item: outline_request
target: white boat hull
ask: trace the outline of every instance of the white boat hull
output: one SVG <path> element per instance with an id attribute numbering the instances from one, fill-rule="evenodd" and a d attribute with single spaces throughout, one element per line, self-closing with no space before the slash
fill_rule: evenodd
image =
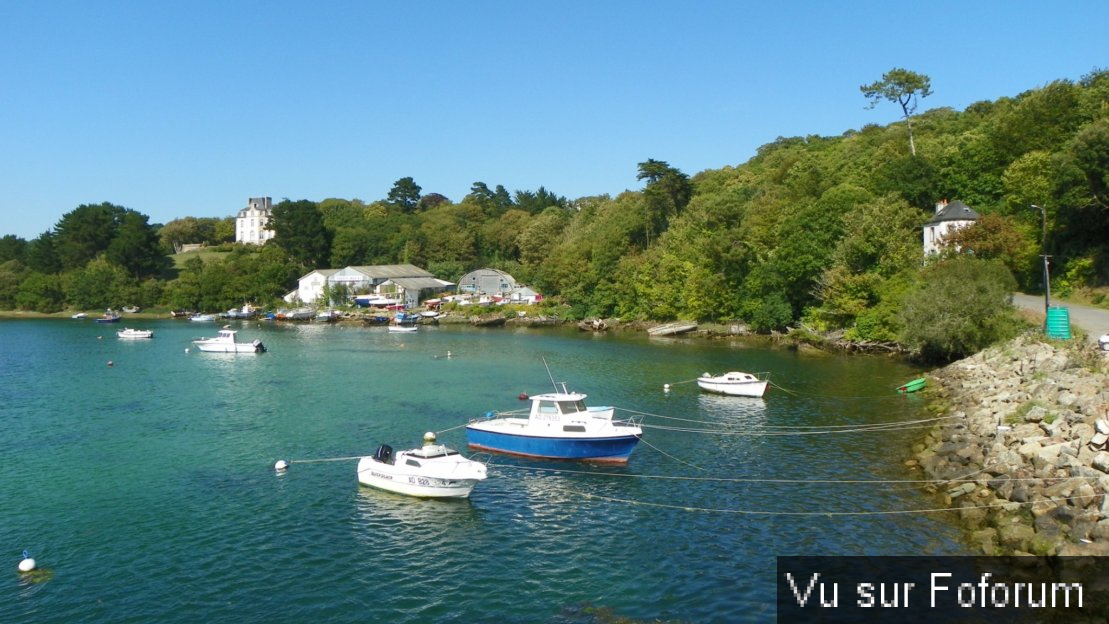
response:
<path id="1" fill-rule="evenodd" d="M 405 333 L 410 333 L 418 331 L 418 327 L 414 325 L 388 325 L 388 332 Z"/>
<path id="2" fill-rule="evenodd" d="M 137 330 L 128 328 L 117 332 L 117 336 L 121 339 L 148 339 L 153 337 L 153 330 Z"/>
<path id="3" fill-rule="evenodd" d="M 649 336 L 668 336 L 680 334 L 695 330 L 699 326 L 695 323 L 688 323 L 676 322 L 658 326 L 648 329 Z"/>
<path id="4" fill-rule="evenodd" d="M 697 379 L 698 386 L 705 391 L 731 396 L 761 398 L 764 394 L 770 381 L 762 377 L 744 373 L 728 373 L 720 376 L 703 376 Z"/>
<path id="5" fill-rule="evenodd" d="M 365 456 L 360 459 L 357 468 L 358 480 L 360 484 L 405 495 L 426 498 L 467 498 L 478 482 L 487 478 L 486 466 L 480 462 L 468 459 L 452 449 L 439 445 L 431 444 L 419 449 L 398 452 L 394 457 L 391 448 L 384 445 L 372 456 Z"/>
<path id="6" fill-rule="evenodd" d="M 479 479 L 446 479 L 409 474 L 385 472 L 381 464 L 370 457 L 364 457 L 358 463 L 358 481 L 363 485 L 410 496 L 429 498 L 468 498 Z"/>
<path id="7" fill-rule="evenodd" d="M 199 350 L 204 352 L 219 353 L 259 353 L 265 350 L 260 341 L 256 340 L 252 343 L 238 343 L 230 344 L 220 343 L 214 344 L 198 342 L 194 343 Z"/>
<path id="8" fill-rule="evenodd" d="M 267 351 L 261 340 L 257 339 L 249 343 L 237 342 L 235 338 L 236 332 L 228 329 L 219 330 L 217 337 L 194 340 L 193 344 L 202 352 L 216 353 L 261 353 Z"/>

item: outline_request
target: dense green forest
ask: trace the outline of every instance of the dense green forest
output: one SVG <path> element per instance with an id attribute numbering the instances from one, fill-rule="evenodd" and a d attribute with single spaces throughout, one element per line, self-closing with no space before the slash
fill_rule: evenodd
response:
<path id="1" fill-rule="evenodd" d="M 975 103 L 962 112 L 940 107 L 915 115 L 916 98 L 931 94 L 926 77 L 896 69 L 877 83 L 860 88 L 873 105 L 901 104 L 905 119 L 887 126 L 871 125 L 836 136 L 784 137 L 761 147 L 749 162 L 688 175 L 664 161 L 649 158 L 637 164 L 642 190 L 570 200 L 545 189 L 513 191 L 479 182 L 459 201 L 424 191 L 412 177 L 399 179 L 383 200 L 282 201 L 273 208 L 274 241 L 261 248 L 233 245 L 234 220 L 186 217 L 158 226 L 136 211 L 110 204 L 82 205 L 61 217 L 54 229 L 30 241 L 9 235 L 0 240 L 0 308 L 44 311 L 135 305 L 221 310 L 249 301 L 266 304 L 294 287 L 299 276 L 314 268 L 410 262 L 452 281 L 478 266 L 502 269 L 536 289 L 574 318 L 741 320 L 762 331 L 802 326 L 819 331 L 843 330 L 849 340 L 898 343 L 945 358 L 969 351 L 1007 331 L 993 300 L 1014 288 L 1039 290 L 1043 280 L 1041 253 L 1051 254 L 1052 292 L 1098 291 L 1109 279 L 1109 71 L 1096 70 L 1076 82 L 1062 80 L 1010 97 Z M 943 199 L 963 201 L 982 216 L 977 224 L 958 233 L 940 257 L 924 262 L 921 229 Z M 214 260 L 191 259 L 173 268 L 167 255 L 187 243 L 205 243 L 230 252 Z M 929 328 L 943 306 L 957 310 L 952 328 L 938 337 Z M 982 307 L 967 304 L 967 298 L 986 298 Z"/>

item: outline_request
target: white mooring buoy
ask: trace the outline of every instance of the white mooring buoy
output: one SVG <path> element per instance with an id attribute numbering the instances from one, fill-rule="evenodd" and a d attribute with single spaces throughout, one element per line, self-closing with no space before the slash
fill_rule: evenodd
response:
<path id="1" fill-rule="evenodd" d="M 669 392 L 670 390 L 670 383 L 669 385 L 668 383 L 663 385 L 664 392 Z"/>
<path id="2" fill-rule="evenodd" d="M 27 573 L 36 570 L 36 561 L 30 557 L 28 551 L 24 550 L 23 553 L 23 558 L 18 565 L 18 570 L 22 573 Z"/>
<path id="3" fill-rule="evenodd" d="M 282 459 L 277 461 L 274 466 L 275 470 L 279 473 L 287 471 L 289 465 L 287 461 Z"/>

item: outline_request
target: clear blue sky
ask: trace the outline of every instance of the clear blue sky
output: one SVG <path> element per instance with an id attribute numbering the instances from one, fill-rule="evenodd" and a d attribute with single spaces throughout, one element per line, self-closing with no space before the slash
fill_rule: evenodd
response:
<path id="1" fill-rule="evenodd" d="M 897 121 L 901 110 L 890 102 L 868 111 L 858 87 L 896 66 L 931 76 L 934 95 L 921 102 L 920 111 L 1012 96 L 1058 79 L 1076 80 L 1109 62 L 1109 1 L 895 1 L 671 2 L 596 0 L 417 1 L 32 1 L 0 0 L 0 233 L 35 238 L 80 204 L 108 201 L 147 214 L 155 224 L 186 216 L 232 216 L 254 196 L 318 200 L 329 198 L 384 199 L 395 180 L 409 175 L 424 189 L 460 201 L 476 180 L 513 191 L 540 187 L 570 198 L 638 189 L 637 163 L 655 157 L 689 174 L 748 161 L 758 147 L 780 136 L 835 135 L 869 124 Z"/>

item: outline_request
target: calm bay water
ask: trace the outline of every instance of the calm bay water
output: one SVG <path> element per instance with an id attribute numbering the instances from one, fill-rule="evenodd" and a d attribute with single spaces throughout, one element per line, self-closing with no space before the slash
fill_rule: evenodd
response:
<path id="1" fill-rule="evenodd" d="M 68 320 L 0 321 L 0 551 L 10 571 L 0 585 L 0 621 L 23 622 L 525 622 L 587 622 L 580 605 L 603 606 L 622 616 L 705 622 L 763 621 L 773 617 L 775 555 L 969 554 L 949 525 L 936 515 L 806 516 L 782 512 L 878 511 L 932 507 L 934 502 L 907 485 L 777 483 L 703 480 L 706 476 L 736 479 L 906 479 L 900 463 L 917 431 L 781 436 L 752 435 L 773 427 L 885 423 L 914 418 L 919 397 L 894 395 L 892 389 L 916 373 L 888 359 L 804 354 L 741 343 L 563 331 L 426 327 L 411 336 L 355 326 L 240 324 L 240 339 L 262 338 L 271 351 L 254 357 L 185 352 L 192 337 L 215 334 L 215 325 L 172 321 L 132 321 L 129 326 L 155 329 L 154 340 L 118 341 L 115 326 Z M 558 381 L 591 395 L 587 402 L 646 413 L 645 425 L 713 430 L 712 434 L 649 428 L 627 467 L 604 468 L 499 457 L 468 501 L 424 501 L 358 487 L 353 459 L 300 463 L 278 476 L 274 461 L 346 458 L 371 453 L 381 442 L 408 449 L 429 429 L 447 443 L 464 449 L 463 423 L 486 412 L 524 407 L 516 395 L 550 390 L 544 358 Z M 763 401 L 703 395 L 690 380 L 702 372 L 770 371 L 776 385 Z M 35 584 L 15 572 L 25 548 L 53 577 Z"/>

